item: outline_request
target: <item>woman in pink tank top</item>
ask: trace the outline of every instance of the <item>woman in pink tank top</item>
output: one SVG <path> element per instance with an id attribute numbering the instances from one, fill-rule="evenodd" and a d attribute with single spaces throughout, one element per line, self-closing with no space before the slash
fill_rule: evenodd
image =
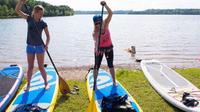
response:
<path id="1" fill-rule="evenodd" d="M 94 43 L 95 49 L 94 47 L 95 55 L 95 62 L 93 74 L 94 76 L 94 85 L 93 89 L 95 90 L 99 89 L 96 86 L 96 81 L 98 73 L 98 71 L 100 67 L 103 56 L 105 53 L 105 55 L 110 72 L 111 76 L 112 74 L 113 83 L 116 87 L 115 74 L 115 72 L 113 64 L 114 54 L 113 50 L 113 46 L 109 29 L 109 24 L 111 20 L 112 16 L 112 11 L 108 6 L 105 1 L 101 1 L 101 5 L 105 7 L 108 13 L 108 15 L 104 21 L 103 20 L 101 34 L 100 39 L 99 38 L 100 25 L 102 21 L 102 17 L 99 15 L 95 15 L 93 18 L 94 26 L 93 37 Z M 99 39 L 100 41 L 99 48 L 98 47 L 98 43 Z"/>

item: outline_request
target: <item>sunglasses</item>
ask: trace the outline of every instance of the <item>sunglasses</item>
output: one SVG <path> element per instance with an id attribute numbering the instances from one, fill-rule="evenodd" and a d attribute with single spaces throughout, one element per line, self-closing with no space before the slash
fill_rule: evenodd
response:
<path id="1" fill-rule="evenodd" d="M 99 25 L 101 22 L 102 21 L 98 21 L 94 23 L 95 25 Z"/>

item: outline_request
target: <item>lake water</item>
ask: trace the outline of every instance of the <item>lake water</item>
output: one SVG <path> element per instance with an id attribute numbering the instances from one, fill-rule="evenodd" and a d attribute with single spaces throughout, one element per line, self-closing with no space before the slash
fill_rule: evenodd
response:
<path id="1" fill-rule="evenodd" d="M 200 61 L 198 61 L 198 57 L 200 57 L 200 16 L 186 15 L 114 15 L 110 24 L 110 28 L 112 39 L 114 46 L 114 51 L 115 57 L 114 61 L 115 65 L 130 65 L 135 64 L 134 58 L 129 55 L 124 49 L 130 48 L 132 46 L 136 47 L 136 58 L 141 59 L 157 59 L 173 67 L 200 67 Z M 51 42 L 49 47 L 49 51 L 56 65 L 59 66 L 69 67 L 91 65 L 94 63 L 93 52 L 93 44 L 92 33 L 93 29 L 92 16 L 94 15 L 74 15 L 76 16 L 64 17 L 52 17 L 44 18 L 48 25 L 51 37 Z M 21 19 L 0 19 L 0 67 L 15 63 L 21 64 L 25 67 L 27 66 L 25 49 L 26 43 L 26 39 L 27 25 L 25 20 Z M 47 56 L 46 57 L 46 62 L 50 63 Z M 105 57 L 102 63 L 106 65 Z M 43 33 L 43 39 L 45 39 L 45 35 Z"/>

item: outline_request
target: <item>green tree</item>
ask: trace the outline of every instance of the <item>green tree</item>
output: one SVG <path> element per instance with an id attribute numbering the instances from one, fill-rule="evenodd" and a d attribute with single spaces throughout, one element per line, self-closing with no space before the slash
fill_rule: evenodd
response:
<path id="1" fill-rule="evenodd" d="M 73 9 L 72 9 L 68 6 L 64 5 L 60 6 L 54 6 L 48 3 L 43 2 L 34 0 L 28 0 L 27 3 L 28 6 L 31 7 L 30 10 L 36 5 L 40 4 L 41 5 L 45 8 L 45 12 L 44 16 L 66 16 L 73 15 L 74 13 Z M 0 0 L 0 18 L 9 17 L 16 17 L 17 15 L 16 16 L 15 10 L 14 10 L 18 0 Z M 27 12 L 25 8 L 23 6 L 23 11 Z"/>

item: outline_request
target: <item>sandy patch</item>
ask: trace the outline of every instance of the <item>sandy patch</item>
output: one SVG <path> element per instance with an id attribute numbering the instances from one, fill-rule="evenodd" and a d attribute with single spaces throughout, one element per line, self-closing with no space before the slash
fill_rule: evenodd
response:
<path id="1" fill-rule="evenodd" d="M 92 67 L 90 66 L 81 66 L 77 67 L 58 67 L 58 71 L 61 77 L 62 77 L 67 80 L 85 80 L 86 74 L 87 76 L 88 70 Z M 123 64 L 119 65 L 115 65 L 115 72 L 118 69 L 124 68 L 131 69 L 139 69 L 139 66 L 138 65 L 130 64 L 131 65 L 126 64 Z M 104 65 L 100 68 L 107 70 L 105 71 L 109 71 L 108 67 Z M 34 71 L 34 73 L 38 70 L 35 66 Z M 26 74 L 26 69 L 25 71 L 25 76 Z"/>

